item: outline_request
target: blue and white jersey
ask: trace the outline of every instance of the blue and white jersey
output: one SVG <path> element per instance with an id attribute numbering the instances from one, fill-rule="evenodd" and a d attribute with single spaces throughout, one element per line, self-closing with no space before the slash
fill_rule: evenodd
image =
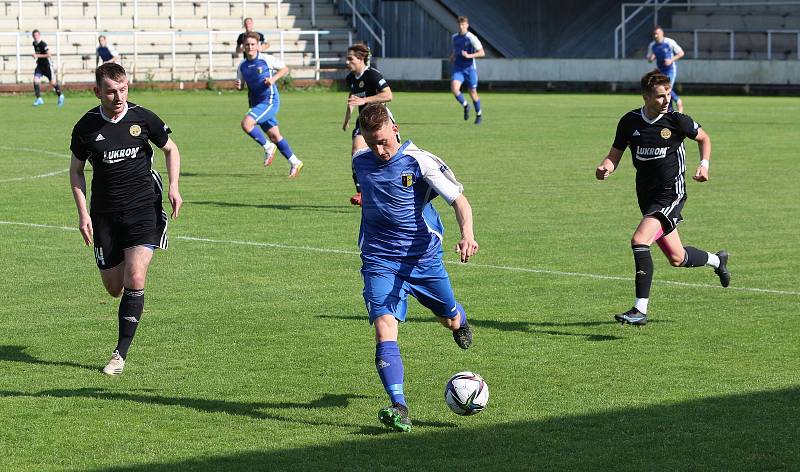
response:
<path id="1" fill-rule="evenodd" d="M 450 204 L 463 192 L 463 187 L 440 158 L 418 148 L 410 141 L 405 141 L 391 160 L 384 161 L 367 148 L 357 151 L 353 158 L 353 164 L 362 193 L 362 213 L 359 244 L 364 260 L 372 257 L 401 261 L 412 259 L 414 264 L 423 263 L 440 257 L 444 229 L 438 213 L 430 202 L 439 194 Z"/>
<path id="2" fill-rule="evenodd" d="M 466 69 L 470 67 L 476 67 L 476 62 L 474 58 L 468 59 L 462 56 L 462 51 L 472 54 L 484 48 L 478 38 L 472 33 L 468 31 L 464 36 L 457 33 L 452 35 L 454 66 L 457 69 Z"/>
<path id="3" fill-rule="evenodd" d="M 659 43 L 652 41 L 648 47 L 648 51 L 656 56 L 656 64 L 659 71 L 666 74 L 676 69 L 675 62 L 668 66 L 663 62 L 667 59 L 671 59 L 676 54 L 683 52 L 682 48 L 672 39 L 665 36 L 663 42 Z"/>
<path id="4" fill-rule="evenodd" d="M 264 83 L 265 79 L 274 76 L 276 72 L 285 67 L 285 63 L 272 55 L 259 53 L 254 60 L 244 59 L 240 64 L 237 71 L 237 78 L 247 84 L 248 90 L 249 105 L 252 107 L 260 103 L 272 103 L 279 100 L 279 95 L 276 83 L 269 87 Z"/>
<path id="5" fill-rule="evenodd" d="M 119 55 L 112 45 L 108 44 L 107 46 L 101 46 L 96 48 L 96 52 L 103 62 L 106 62 Z"/>

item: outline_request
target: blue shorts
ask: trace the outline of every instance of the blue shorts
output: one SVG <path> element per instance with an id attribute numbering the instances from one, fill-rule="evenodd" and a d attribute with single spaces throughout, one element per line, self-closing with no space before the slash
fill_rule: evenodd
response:
<path id="1" fill-rule="evenodd" d="M 465 69 L 454 69 L 451 80 L 458 81 L 462 83 L 467 83 L 470 89 L 477 89 L 478 85 L 478 78 L 477 69 L 474 67 L 469 67 Z"/>
<path id="2" fill-rule="evenodd" d="M 458 313 L 457 305 L 448 274 L 440 258 L 423 265 L 402 263 L 378 258 L 367 258 L 362 256 L 363 263 L 361 271 L 364 282 L 363 294 L 371 325 L 378 316 L 390 314 L 400 321 L 405 321 L 407 312 L 407 295 L 411 295 L 438 317 L 454 318 Z"/>
<path id="3" fill-rule="evenodd" d="M 280 107 L 280 104 L 278 100 L 274 100 L 272 103 L 264 102 L 258 104 L 249 109 L 247 114 L 255 120 L 257 124 L 261 125 L 261 129 L 267 129 L 279 125 L 276 117 Z"/>
<path id="4" fill-rule="evenodd" d="M 670 67 L 669 69 L 665 70 L 660 70 L 661 73 L 666 76 L 670 79 L 670 84 L 671 88 L 674 87 L 674 83 L 675 83 L 677 75 L 677 68 L 675 67 Z"/>

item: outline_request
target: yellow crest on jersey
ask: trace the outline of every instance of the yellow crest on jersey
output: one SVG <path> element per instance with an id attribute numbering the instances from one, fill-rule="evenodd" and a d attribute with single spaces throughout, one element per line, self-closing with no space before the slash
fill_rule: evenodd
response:
<path id="1" fill-rule="evenodd" d="M 405 187 L 410 187 L 412 186 L 414 182 L 413 178 L 413 174 L 402 174 L 401 177 L 402 181 L 402 185 Z"/>
<path id="2" fill-rule="evenodd" d="M 263 72 L 263 68 L 262 67 L 258 67 L 257 69 L 257 73 L 260 74 L 264 73 Z"/>
<path id="3" fill-rule="evenodd" d="M 668 139 L 670 138 L 672 133 L 671 132 L 670 130 L 666 128 L 662 128 L 662 129 L 660 132 L 661 137 L 664 139 Z"/>
<path id="4" fill-rule="evenodd" d="M 140 135 L 141 133 L 141 127 L 138 125 L 134 124 L 133 126 L 132 124 L 129 130 L 130 135 L 136 137 Z"/>

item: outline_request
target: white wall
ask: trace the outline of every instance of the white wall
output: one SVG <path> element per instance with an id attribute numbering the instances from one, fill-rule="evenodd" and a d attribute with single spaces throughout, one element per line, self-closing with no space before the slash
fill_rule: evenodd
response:
<path id="1" fill-rule="evenodd" d="M 644 60 L 632 59 L 617 60 L 613 59 L 478 59 L 479 81 L 553 81 L 576 82 L 637 82 L 642 75 L 655 67 Z M 714 84 L 753 84 L 800 85 L 800 61 L 690 60 L 680 60 L 678 64 L 678 82 Z M 442 67 L 443 61 L 439 59 L 374 58 L 375 65 L 388 80 L 436 80 L 449 79 L 448 67 Z"/>

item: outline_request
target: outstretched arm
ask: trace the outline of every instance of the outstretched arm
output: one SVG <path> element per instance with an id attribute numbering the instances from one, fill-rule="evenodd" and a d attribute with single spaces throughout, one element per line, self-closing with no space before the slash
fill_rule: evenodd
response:
<path id="1" fill-rule="evenodd" d="M 289 68 L 288 66 L 284 66 L 284 67 L 280 69 L 273 75 L 265 80 L 265 83 L 270 86 L 275 84 L 278 80 L 284 76 L 289 72 Z"/>
<path id="2" fill-rule="evenodd" d="M 456 218 L 459 225 L 462 237 L 455 249 L 460 255 L 460 260 L 465 263 L 469 261 L 470 257 L 476 254 L 479 248 L 478 244 L 475 240 L 473 230 L 473 219 L 471 206 L 466 197 L 462 193 L 453 201 L 452 206 L 454 209 Z"/>
<path id="3" fill-rule="evenodd" d="M 91 219 L 87 206 L 85 173 L 84 175 L 85 162 L 76 158 L 74 153 L 71 158 L 69 173 L 73 197 L 75 201 L 78 212 L 79 222 L 79 229 L 86 246 L 92 245 L 93 229 Z"/>
<path id="4" fill-rule="evenodd" d="M 168 197 L 173 210 L 171 216 L 173 219 L 178 218 L 180 209 L 182 206 L 183 201 L 179 191 L 180 159 L 180 155 L 176 145 L 169 137 L 167 142 L 161 149 L 164 153 L 166 161 L 168 178 L 169 178 L 169 186 Z"/>
<path id="5" fill-rule="evenodd" d="M 698 144 L 701 161 L 693 177 L 693 179 L 699 182 L 704 182 L 708 180 L 709 164 L 711 156 L 711 140 L 708 134 L 701 128 L 700 128 L 697 135 L 694 139 Z"/>
<path id="6" fill-rule="evenodd" d="M 599 180 L 605 180 L 615 171 L 624 152 L 612 146 L 609 151 L 608 155 L 603 160 L 600 165 L 596 169 L 596 178 Z"/>

